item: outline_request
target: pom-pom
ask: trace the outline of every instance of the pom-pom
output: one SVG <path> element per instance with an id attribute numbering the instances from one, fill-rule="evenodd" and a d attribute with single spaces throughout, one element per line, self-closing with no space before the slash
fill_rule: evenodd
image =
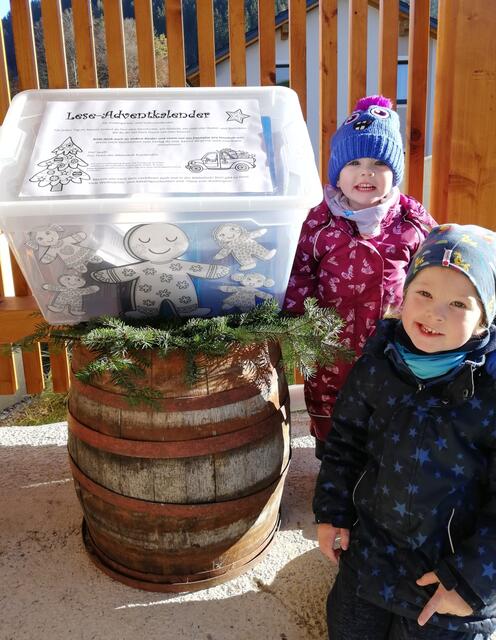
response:
<path id="1" fill-rule="evenodd" d="M 388 98 L 381 95 L 372 95 L 359 99 L 354 107 L 354 111 L 362 111 L 366 110 L 371 106 L 381 106 L 392 110 L 392 101 Z"/>

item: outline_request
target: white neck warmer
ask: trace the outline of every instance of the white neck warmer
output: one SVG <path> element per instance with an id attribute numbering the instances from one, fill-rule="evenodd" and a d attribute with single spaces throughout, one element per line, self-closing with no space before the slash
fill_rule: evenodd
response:
<path id="1" fill-rule="evenodd" d="M 397 186 L 393 187 L 386 201 L 378 205 L 360 210 L 355 211 L 349 208 L 348 200 L 344 195 L 340 189 L 334 189 L 331 185 L 327 184 L 324 189 L 324 195 L 326 203 L 333 214 L 337 216 L 341 216 L 353 221 L 357 225 L 360 235 L 367 237 L 374 237 L 380 234 L 380 225 L 381 221 L 387 214 L 390 208 L 398 204 L 400 197 L 400 192 Z"/>

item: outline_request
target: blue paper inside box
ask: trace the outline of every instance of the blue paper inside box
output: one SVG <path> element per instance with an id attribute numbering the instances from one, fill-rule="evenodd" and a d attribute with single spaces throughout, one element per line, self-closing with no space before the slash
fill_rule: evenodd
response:
<path id="1" fill-rule="evenodd" d="M 322 190 L 309 138 L 296 93 L 284 87 L 236 87 L 228 88 L 45 90 L 21 92 L 13 99 L 0 133 L 0 225 L 45 318 L 50 324 L 71 324 L 102 315 L 144 318 L 155 316 L 206 317 L 246 311 L 264 300 L 273 299 L 282 305 L 300 229 L 309 208 L 321 202 Z"/>

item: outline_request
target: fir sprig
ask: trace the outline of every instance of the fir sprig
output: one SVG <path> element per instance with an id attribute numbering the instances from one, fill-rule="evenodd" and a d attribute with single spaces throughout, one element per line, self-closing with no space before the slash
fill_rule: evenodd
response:
<path id="1" fill-rule="evenodd" d="M 94 359 L 75 374 L 83 382 L 88 383 L 104 374 L 109 375 L 113 383 L 123 389 L 131 402 L 145 402 L 152 403 L 157 395 L 153 389 L 136 386 L 136 380 L 143 376 L 149 361 L 149 351 L 156 350 L 162 358 L 175 349 L 181 349 L 186 355 L 186 380 L 191 385 L 198 379 L 198 356 L 223 356 L 233 347 L 268 341 L 279 341 L 284 355 L 284 366 L 288 369 L 298 368 L 306 379 L 313 376 L 317 365 L 330 365 L 337 359 L 350 359 L 352 354 L 339 342 L 343 323 L 334 310 L 319 307 L 315 299 L 310 298 L 305 301 L 304 315 L 292 316 L 282 313 L 274 300 L 267 301 L 245 313 L 208 318 L 172 319 L 157 318 L 148 320 L 145 325 L 142 320 L 124 319 L 106 316 L 72 326 L 55 326 L 44 323 L 37 326 L 35 333 L 13 346 L 26 349 L 40 341 L 66 345 L 70 348 L 74 343 L 79 342 L 95 355 Z"/>

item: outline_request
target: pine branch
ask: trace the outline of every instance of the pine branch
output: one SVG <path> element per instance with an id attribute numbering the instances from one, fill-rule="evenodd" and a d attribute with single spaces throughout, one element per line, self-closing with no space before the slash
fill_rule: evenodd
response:
<path id="1" fill-rule="evenodd" d="M 225 355 L 236 345 L 243 346 L 271 341 L 280 343 L 284 356 L 284 365 L 287 370 L 297 367 L 306 379 L 314 375 L 317 365 L 330 365 L 337 359 L 351 359 L 352 353 L 341 344 L 340 338 L 343 322 L 334 310 L 320 308 L 314 298 L 305 300 L 305 313 L 300 316 L 289 316 L 280 311 L 275 300 L 267 301 L 245 313 L 210 318 L 170 319 L 157 318 L 146 321 L 128 320 L 106 316 L 72 326 L 54 326 L 44 323 L 37 326 L 35 333 L 14 344 L 15 348 L 25 348 L 40 341 L 69 346 L 79 342 L 95 355 L 94 359 L 77 373 L 77 378 L 86 383 L 104 375 L 110 375 L 111 380 L 125 392 L 131 403 L 138 402 L 154 403 L 158 393 L 150 388 L 136 387 L 136 380 L 143 377 L 149 362 L 150 353 L 156 349 L 162 358 L 177 348 L 186 354 L 185 380 L 192 386 L 198 379 L 200 371 L 197 356 L 217 357 Z"/>

